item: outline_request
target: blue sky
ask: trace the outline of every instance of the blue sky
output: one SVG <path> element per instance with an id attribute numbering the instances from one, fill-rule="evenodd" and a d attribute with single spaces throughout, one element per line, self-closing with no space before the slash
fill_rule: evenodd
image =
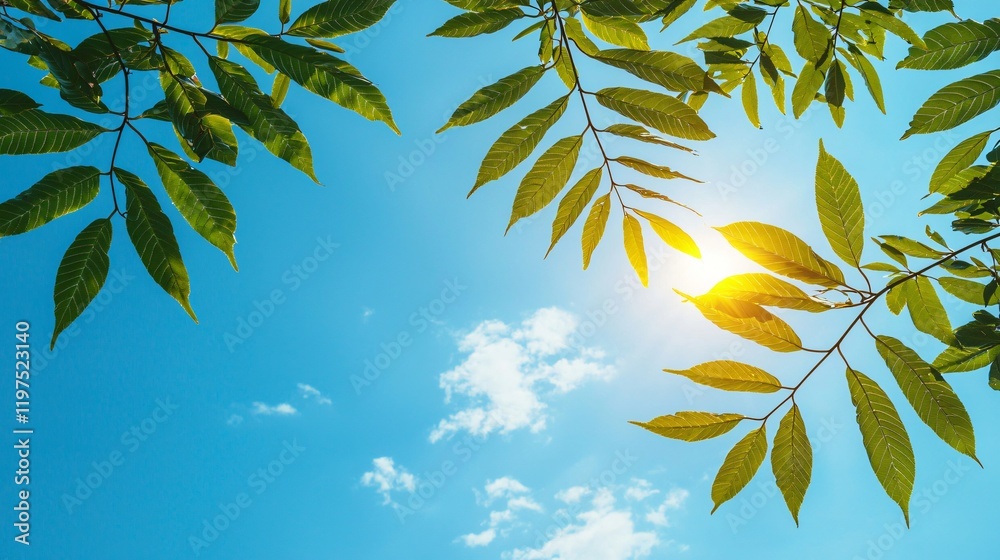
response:
<path id="1" fill-rule="evenodd" d="M 914 111 L 936 89 L 979 68 L 947 72 L 883 71 L 890 114 L 883 117 L 861 90 L 841 131 L 818 106 L 797 123 L 763 103 L 763 131 L 750 126 L 736 101 L 713 98 L 702 113 L 719 138 L 699 146 L 700 157 L 666 154 L 668 164 L 707 183 L 652 185 L 702 211 L 704 219 L 659 208 L 694 234 L 707 254 L 702 263 L 650 243 L 651 287 L 640 289 L 624 255 L 618 228 L 611 227 L 588 272 L 581 271 L 577 229 L 545 260 L 553 208 L 503 235 L 518 174 L 491 184 L 466 201 L 480 160 L 494 139 L 523 115 L 564 93 L 560 81 L 550 75 L 516 108 L 477 126 L 434 134 L 454 108 L 478 88 L 532 63 L 534 44 L 509 42 L 513 31 L 465 42 L 423 37 L 456 11 L 443 2 L 402 1 L 372 32 L 343 41 L 351 59 L 386 93 L 402 131 L 402 137 L 293 87 L 285 104 L 312 143 L 321 188 L 244 137 L 236 170 L 205 164 L 238 209 L 238 272 L 171 213 L 192 281 L 198 326 L 146 276 L 120 222 L 116 222 L 108 287 L 52 354 L 41 350 L 52 332 L 52 285 L 60 256 L 78 232 L 111 205 L 107 191 L 89 208 L 28 234 L 0 240 L 2 327 L 13 336 L 15 321 L 30 321 L 34 354 L 32 383 L 31 548 L 13 544 L 12 435 L 2 456 L 3 558 L 562 558 L 607 560 L 621 558 L 851 558 L 982 557 L 994 549 L 989 505 L 1000 497 L 992 469 L 1000 462 L 1000 441 L 987 428 L 999 418 L 983 372 L 951 378 L 976 423 L 981 470 L 936 439 L 905 405 L 870 342 L 860 335 L 846 346 L 859 369 L 883 382 L 909 426 L 919 463 L 910 531 L 868 467 L 840 366 L 830 365 L 813 378 L 799 400 L 816 451 L 813 481 L 796 530 L 765 466 L 743 493 L 709 517 L 711 477 L 743 429 L 701 445 L 665 440 L 625 423 L 683 410 L 766 412 L 772 401 L 702 389 L 660 371 L 724 357 L 754 363 L 791 382 L 811 365 L 811 355 L 777 355 L 715 329 L 670 289 L 700 293 L 727 273 L 755 270 L 709 228 L 748 218 L 792 229 L 829 256 L 814 210 L 813 177 L 819 138 L 860 180 L 870 233 L 921 234 L 916 218 L 932 167 L 950 146 L 988 125 L 973 123 L 955 132 L 897 141 Z M 75 156 L 0 158 L 5 200 Z M 850 317 L 792 317 L 808 346 L 827 346 Z M 4 51 L 0 87 L 21 89 L 27 72 L 18 57 Z M 172 23 L 207 28 L 208 5 L 178 5 Z M 912 327 L 881 310 L 874 327 L 912 343 Z M 144 151 L 132 140 L 123 147 L 124 167 L 152 176 Z M 587 66 L 583 79 L 591 89 L 628 80 L 608 70 Z M 109 136 L 77 154 L 100 168 L 107 165 Z M 25 90 L 53 111 L 64 111 L 54 91 L 34 85 Z M 222 531 L 206 531 L 204 525 L 225 512 L 238 512 Z M 574 132 L 582 126 L 576 108 L 559 125 Z M 981 19 L 990 15 L 966 2 L 961 15 Z M 677 36 L 653 36 L 654 47 L 669 48 Z M 692 30 L 705 16 L 693 13 L 679 27 Z M 949 301 L 955 323 L 971 310 Z M 895 40 L 887 59 L 898 61 L 906 52 Z M 927 358 L 938 352 L 934 342 L 918 348 Z M 4 382 L 0 397 L 10 404 L 12 383 Z M 914 17 L 913 25 L 926 30 L 930 17 Z M 194 45 L 172 39 L 194 58 Z M 105 87 L 110 100 L 119 81 Z M 947 222 L 928 220 L 940 232 Z"/>

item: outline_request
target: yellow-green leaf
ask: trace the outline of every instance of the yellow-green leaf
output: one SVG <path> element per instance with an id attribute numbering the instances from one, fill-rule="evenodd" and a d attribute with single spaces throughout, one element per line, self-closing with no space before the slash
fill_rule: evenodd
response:
<path id="1" fill-rule="evenodd" d="M 791 327 L 784 321 L 758 305 L 709 293 L 695 298 L 679 292 L 678 293 L 693 303 L 706 318 L 718 327 L 778 352 L 794 352 L 802 349 L 801 340 Z"/>
<path id="2" fill-rule="evenodd" d="M 775 476 L 777 486 L 781 491 L 787 506 L 797 526 L 799 512 L 811 480 L 813 458 L 811 445 L 801 413 L 795 403 L 782 419 L 775 437 L 771 456 L 772 470 Z"/>
<path id="3" fill-rule="evenodd" d="M 757 429 L 752 431 L 739 441 L 727 455 L 713 483 L 711 492 L 714 505 L 712 513 L 716 511 L 720 505 L 736 496 L 752 479 L 763 462 L 767 452 L 766 424 Z"/>
<path id="4" fill-rule="evenodd" d="M 672 247 L 695 258 L 701 258 L 701 252 L 692 237 L 679 227 L 663 218 L 656 215 L 638 210 L 635 212 L 648 221 L 656 234 L 667 244 Z"/>
<path id="5" fill-rule="evenodd" d="M 833 303 L 812 297 L 796 286 L 779 278 L 763 273 L 746 273 L 732 276 L 724 279 L 716 284 L 709 293 L 760 305 L 801 310 L 815 313 L 829 310 L 836 307 Z"/>
<path id="6" fill-rule="evenodd" d="M 862 205 L 859 185 L 839 160 L 828 154 L 820 140 L 820 153 L 816 171 L 816 182 L 815 191 L 820 220 L 823 230 L 834 251 L 842 260 L 855 267 L 859 267 L 864 246 L 864 229 L 865 219 Z"/>
<path id="7" fill-rule="evenodd" d="M 673 439 L 677 439 L 690 442 L 706 440 L 720 436 L 730 431 L 746 417 L 740 414 L 720 414 L 701 412 L 684 411 L 671 415 L 658 417 L 648 422 L 629 422 L 659 435 Z"/>
<path id="8" fill-rule="evenodd" d="M 975 454 L 975 437 L 972 423 L 967 411 L 957 395 L 940 373 L 920 358 L 918 354 L 896 339 L 888 336 L 879 335 L 876 339 L 876 347 L 894 376 L 904 395 L 913 407 L 920 419 L 926 424 L 944 441 L 958 451 L 967 455 L 978 461 Z"/>
<path id="9" fill-rule="evenodd" d="M 774 393 L 782 388 L 782 384 L 776 377 L 757 367 L 742 363 L 729 360 L 719 360 L 700 364 L 685 370 L 664 369 L 665 372 L 683 376 L 694 382 L 711 387 L 729 391 L 764 393 Z"/>
<path id="10" fill-rule="evenodd" d="M 829 287 L 838 287 L 844 285 L 844 276 L 838 267 L 819 256 L 803 241 L 792 233 L 777 227 L 757 222 L 738 222 L 727 226 L 716 228 L 734 248 L 758 264 L 773 272 L 808 283 Z"/>
<path id="11" fill-rule="evenodd" d="M 626 212 L 623 223 L 624 237 L 624 245 L 629 261 L 639 277 L 643 285 L 648 287 L 648 265 L 643 241 L 641 223 L 634 217 Z"/>
<path id="12" fill-rule="evenodd" d="M 909 501 L 913 490 L 915 474 L 915 460 L 910 440 L 896 409 L 889 398 L 879 385 L 862 373 L 848 368 L 847 379 L 852 401 L 856 409 L 856 417 L 873 471 L 886 492 L 901 508 L 909 525 Z"/>
<path id="13" fill-rule="evenodd" d="M 560 202 L 555 220 L 553 224 L 552 234 L 550 247 L 546 253 L 546 257 L 565 233 L 569 230 L 582 213 L 593 197 L 602 180 L 604 167 L 599 167 L 585 174 L 567 193 Z"/>
<path id="14" fill-rule="evenodd" d="M 584 271 L 588 268 L 594 251 L 598 245 L 603 236 L 610 213 L 611 202 L 610 199 L 610 192 L 597 199 L 592 206 L 585 223 L 582 235 L 583 265 Z"/>

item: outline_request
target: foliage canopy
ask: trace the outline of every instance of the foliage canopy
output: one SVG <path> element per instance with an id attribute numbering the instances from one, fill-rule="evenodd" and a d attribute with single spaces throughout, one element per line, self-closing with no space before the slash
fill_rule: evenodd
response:
<path id="1" fill-rule="evenodd" d="M 983 60 L 1000 48 L 1000 20 L 976 21 L 960 18 L 951 0 L 445 0 L 460 11 L 429 34 L 436 38 L 471 38 L 517 26 L 516 41 L 537 40 L 537 59 L 524 60 L 524 68 L 474 92 L 440 129 L 475 125 L 515 106 L 548 74 L 555 74 L 567 92 L 528 113 L 489 147 L 468 195 L 512 173 L 539 151 L 515 191 L 508 228 L 556 203 L 549 253 L 582 217 L 580 240 L 584 268 L 588 267 L 613 214 L 621 216 L 625 255 L 644 285 L 648 283 L 645 231 L 682 253 L 701 258 L 695 238 L 660 214 L 695 210 L 651 187 L 663 179 L 700 183 L 679 169 L 694 152 L 689 143 L 710 141 L 716 135 L 699 113 L 710 96 L 738 97 L 750 123 L 759 128 L 761 96 L 798 118 L 813 104 L 825 106 L 839 127 L 861 87 L 883 114 L 887 107 L 880 76 L 887 41 L 904 41 L 910 48 L 896 70 L 955 70 Z M 108 276 L 113 224 L 120 218 L 141 262 L 152 278 L 193 318 L 191 287 L 170 215 L 161 206 L 164 194 L 185 222 L 237 267 L 235 251 L 236 212 L 223 191 L 196 165 L 207 159 L 235 167 L 240 147 L 234 126 L 315 182 L 313 154 L 297 122 L 280 107 L 291 83 L 399 133 L 386 98 L 331 40 L 372 27 L 388 13 L 395 0 L 324 0 L 297 12 L 289 0 L 280 1 L 275 33 L 242 24 L 259 10 L 259 0 L 216 0 L 214 18 L 207 31 L 194 31 L 171 24 L 172 0 L 122 0 L 104 5 L 83 0 L 7 0 L 0 9 L 0 45 L 42 73 L 41 84 L 57 89 L 69 112 L 48 111 L 20 90 L 0 89 L 0 156 L 69 152 L 107 133 L 115 138 L 110 160 L 101 167 L 78 165 L 55 170 L 0 206 L 0 236 L 20 235 L 88 206 L 106 183 L 114 206 L 87 226 L 68 247 L 55 277 L 53 342 L 94 300 Z M 750 423 L 751 428 L 727 455 L 710 490 L 716 509 L 735 496 L 754 478 L 770 450 L 772 472 L 796 523 L 811 480 L 812 450 L 796 395 L 825 363 L 840 361 L 873 473 L 907 518 L 916 469 L 913 448 L 896 405 L 874 378 L 853 368 L 842 346 L 853 332 L 870 337 L 891 376 L 920 420 L 953 449 L 978 461 L 972 419 L 946 378 L 951 374 L 989 368 L 988 385 L 1000 391 L 1000 319 L 987 308 L 1000 303 L 1000 253 L 989 244 L 1000 236 L 1000 143 L 991 142 L 999 128 L 988 129 L 957 144 L 935 167 L 928 191 L 938 199 L 923 213 L 953 216 L 953 231 L 977 238 L 955 243 L 927 227 L 924 241 L 892 233 L 868 238 L 860 186 L 847 167 L 820 142 L 815 177 L 816 210 L 832 256 L 781 227 L 747 220 L 715 228 L 730 245 L 765 270 L 728 277 L 701 295 L 679 294 L 717 327 L 779 353 L 815 353 L 816 364 L 792 383 L 750 364 L 721 360 L 665 371 L 715 389 L 776 396 L 761 415 L 684 411 L 634 423 L 660 436 L 692 442 L 715 438 Z M 928 97 L 900 138 L 946 131 L 976 119 L 1000 104 L 1000 69 L 963 78 Z M 915 329 L 940 341 L 946 349 L 928 360 L 899 340 L 873 331 L 864 319 L 881 299 L 895 316 L 906 310 Z M 847 328 L 826 346 L 809 348 L 790 324 L 767 308 L 851 316 Z M 163 192 L 118 161 L 120 143 L 133 136 L 145 145 Z M 647 84 L 643 89 L 611 83 L 595 89 L 582 74 L 584 59 L 629 74 Z M 132 106 L 130 75 L 155 72 L 164 96 L 148 107 Z M 73 46 L 41 30 L 40 21 L 92 23 L 95 33 Z M 650 47 L 647 31 L 655 25 L 695 47 L 704 60 Z M 656 162 L 607 150 L 609 137 L 658 146 L 666 155 Z M 583 109 L 579 133 L 545 144 L 546 136 L 574 105 Z M 176 36 L 195 42 L 214 83 L 202 82 L 194 62 L 167 44 Z M 978 308 L 955 329 L 941 301 L 939 289 Z M 151 142 L 139 126 L 148 121 L 174 130 L 178 148 Z M 948 20 L 920 35 L 905 21 L 912 12 L 931 12 Z M 717 16 L 693 30 L 677 31 L 695 6 Z M 601 154 L 594 169 L 576 170 L 585 144 Z M 108 82 L 123 87 L 122 107 L 109 106 L 104 100 Z M 121 117 L 113 129 L 94 123 L 97 115 Z M 648 176 L 643 185 L 622 181 L 623 171 Z M 269 94 L 259 83 L 261 74 L 274 75 Z M 779 45 L 780 29 L 790 28 L 791 44 Z M 886 257 L 872 262 L 864 253 L 876 248 Z M 607 114 L 612 124 L 597 126 L 597 113 Z"/>

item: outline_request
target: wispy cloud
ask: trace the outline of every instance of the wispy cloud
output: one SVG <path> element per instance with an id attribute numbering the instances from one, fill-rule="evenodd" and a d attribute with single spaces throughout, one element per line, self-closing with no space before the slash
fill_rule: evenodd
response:
<path id="1" fill-rule="evenodd" d="M 393 504 L 392 493 L 396 491 L 405 491 L 411 493 L 415 491 L 417 481 L 416 477 L 401 466 L 397 466 L 391 457 L 380 457 L 372 460 L 373 470 L 364 473 L 361 479 L 362 486 L 374 488 L 382 496 L 384 505 Z"/>
<path id="2" fill-rule="evenodd" d="M 616 373 L 614 367 L 603 363 L 604 353 L 594 348 L 572 348 L 571 341 L 580 321 L 576 316 L 557 308 L 545 308 L 537 311 L 516 328 L 496 320 L 484 321 L 458 341 L 459 350 L 468 355 L 461 364 L 440 376 L 439 383 L 445 394 L 446 404 L 456 400 L 465 400 L 465 406 L 441 421 L 431 434 L 430 439 L 433 443 L 461 431 L 480 436 L 526 429 L 536 432 L 545 428 L 547 418 L 545 398 L 554 393 L 566 393 L 593 379 L 608 379 Z"/>
<path id="3" fill-rule="evenodd" d="M 316 388 L 308 384 L 302 383 L 297 384 L 301 397 L 306 400 L 313 399 L 319 404 L 324 405 L 332 405 L 332 400 L 324 395 Z"/>
<path id="4" fill-rule="evenodd" d="M 285 416 L 294 415 L 298 413 L 297 409 L 288 403 L 280 403 L 272 406 L 262 402 L 252 402 L 251 413 L 258 416 Z"/>
<path id="5" fill-rule="evenodd" d="M 458 539 L 469 547 L 482 547 L 491 544 L 499 534 L 503 534 L 513 525 L 517 518 L 517 511 L 524 510 L 542 512 L 542 506 L 532 498 L 530 489 L 514 478 L 508 477 L 502 477 L 487 482 L 482 492 L 475 490 L 477 503 L 484 506 L 489 506 L 496 502 L 505 500 L 504 507 L 491 511 L 487 519 L 484 523 L 488 528 L 478 533 L 472 533 L 461 535 Z"/>
<path id="6" fill-rule="evenodd" d="M 660 527 L 668 527 L 670 524 L 667 514 L 668 511 L 675 511 L 681 509 L 689 495 L 687 490 L 674 488 L 667 494 L 665 499 L 655 510 L 651 510 L 646 514 L 645 519 L 649 522 Z"/>

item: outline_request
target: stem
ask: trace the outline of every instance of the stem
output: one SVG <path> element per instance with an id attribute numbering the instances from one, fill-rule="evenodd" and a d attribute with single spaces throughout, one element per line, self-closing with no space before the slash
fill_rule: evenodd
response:
<path id="1" fill-rule="evenodd" d="M 567 59 L 573 71 L 575 83 L 573 90 L 579 94 L 587 123 L 584 133 L 591 132 L 601 153 L 603 160 L 603 165 L 607 170 L 611 185 L 611 191 L 615 193 L 625 214 L 631 207 L 625 204 L 618 188 L 621 184 L 615 180 L 611 164 L 612 159 L 608 156 L 598 131 L 593 122 L 586 98 L 586 90 L 582 87 L 579 76 L 578 68 L 573 57 L 573 50 L 570 46 L 570 43 L 579 48 L 574 41 L 567 36 L 562 16 L 557 5 L 553 1 L 552 5 L 555 20 L 560 33 L 560 40 L 563 44 Z"/>
<path id="2" fill-rule="evenodd" d="M 769 412 L 765 416 L 758 418 L 746 418 L 749 420 L 765 422 L 786 403 L 794 399 L 796 394 L 806 382 L 830 356 L 836 353 L 840 354 L 846 363 L 841 347 L 854 328 L 859 324 L 874 337 L 875 335 L 864 321 L 864 316 L 878 300 L 894 287 L 905 282 L 920 276 L 963 253 L 1000 237 L 1000 233 L 996 233 L 951 252 L 928 265 L 903 277 L 898 278 L 890 282 L 886 286 L 866 300 L 862 308 L 831 348 L 823 351 L 823 355 L 798 383 L 792 387 L 790 393 Z"/>

